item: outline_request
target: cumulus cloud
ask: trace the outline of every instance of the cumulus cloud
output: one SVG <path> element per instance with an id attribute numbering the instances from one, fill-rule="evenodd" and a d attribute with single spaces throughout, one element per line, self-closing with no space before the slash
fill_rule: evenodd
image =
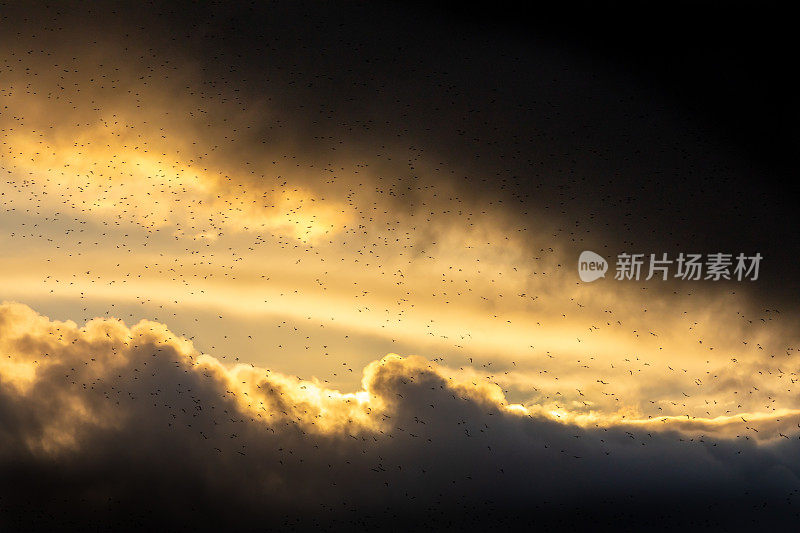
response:
<path id="1" fill-rule="evenodd" d="M 762 446 L 748 439 L 689 438 L 680 433 L 625 427 L 582 427 L 556 422 L 508 404 L 496 384 L 459 379 L 443 367 L 419 357 L 387 356 L 365 367 L 361 391 L 346 393 L 249 365 L 227 366 L 197 350 L 159 323 L 144 321 L 130 327 L 115 319 L 96 319 L 81 327 L 71 322 L 52 321 L 21 304 L 5 303 L 0 310 L 0 521 L 6 529 L 77 526 L 143 527 L 148 525 L 243 528 L 377 527 L 388 519 L 407 529 L 481 529 L 566 524 L 589 517 L 618 525 L 736 523 L 741 514 L 774 523 L 793 519 L 792 505 L 799 483 L 796 465 L 797 437 Z M 737 503 L 737 508 L 720 507 L 719 503 Z"/>

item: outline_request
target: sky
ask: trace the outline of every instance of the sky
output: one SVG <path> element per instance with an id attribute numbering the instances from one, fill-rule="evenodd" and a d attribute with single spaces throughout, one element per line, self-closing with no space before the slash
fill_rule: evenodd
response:
<path id="1" fill-rule="evenodd" d="M 592 527 L 732 530 L 794 523 L 800 487 L 800 407 L 796 400 L 800 355 L 797 190 L 790 179 L 797 140 L 797 103 L 787 84 L 790 50 L 785 24 L 732 6 L 727 20 L 680 3 L 627 25 L 617 14 L 633 5 L 602 9 L 584 4 L 542 8 L 537 18 L 522 18 L 519 4 L 502 3 L 485 12 L 458 5 L 372 2 L 128 3 L 8 3 L 0 5 L 0 444 L 0 526 L 4 529 L 278 529 L 529 530 L 534 525 L 575 530 Z M 675 277 L 679 254 L 731 254 L 730 279 Z M 673 259 L 667 278 L 616 279 L 620 253 Z M 605 277 L 587 283 L 579 277 L 579 255 L 588 249 L 607 262 Z M 761 257 L 758 273 L 738 279 L 733 269 L 737 255 Z M 743 35 L 766 24 L 774 30 L 754 40 Z"/>

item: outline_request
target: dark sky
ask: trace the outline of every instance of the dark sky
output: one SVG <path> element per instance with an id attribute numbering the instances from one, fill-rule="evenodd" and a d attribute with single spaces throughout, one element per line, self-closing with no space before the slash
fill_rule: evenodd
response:
<path id="1" fill-rule="evenodd" d="M 447 2 L 432 12 L 442 19 L 473 30 L 479 36 L 506 37 L 518 43 L 532 69 L 537 67 L 536 51 L 545 48 L 564 54 L 566 71 L 578 72 L 575 79 L 553 80 L 552 89 L 570 114 L 589 93 L 602 106 L 599 114 L 587 119 L 576 114 L 567 119 L 572 129 L 597 128 L 597 136 L 565 135 L 581 164 L 604 169 L 599 175 L 588 176 L 574 193 L 575 220 L 583 208 L 599 211 L 619 238 L 609 240 L 611 250 L 630 251 L 630 241 L 643 252 L 704 250 L 761 252 L 766 258 L 759 293 L 784 305 L 792 306 L 800 293 L 798 257 L 798 185 L 793 175 L 798 144 L 798 107 L 791 63 L 797 48 L 791 36 L 791 23 L 776 3 L 760 4 L 758 10 L 743 3 L 703 5 L 688 1 L 645 6 L 632 2 L 616 2 L 609 6 L 586 2 L 549 3 L 528 10 L 523 3 L 505 2 L 467 7 Z M 598 190 L 609 191 L 619 202 L 581 200 L 581 191 L 597 199 Z M 609 156 L 600 160 L 589 154 L 596 145 L 606 149 Z M 581 94 L 574 85 L 598 81 Z"/>
<path id="2" fill-rule="evenodd" d="M 761 3 L 758 8 L 739 2 L 712 5 L 681 1 L 644 6 L 634 2 L 614 2 L 608 5 L 586 2 L 548 3 L 526 12 L 522 2 L 501 2 L 493 4 L 493 9 L 475 5 L 467 6 L 446 2 L 440 4 L 439 16 L 460 22 L 482 31 L 514 35 L 522 39 L 547 43 L 596 60 L 600 68 L 606 67 L 628 71 L 643 84 L 653 86 L 675 100 L 688 113 L 717 127 L 721 136 L 758 163 L 776 171 L 789 171 L 792 166 L 792 154 L 798 144 L 797 109 L 793 101 L 791 59 L 795 49 L 790 19 L 780 9 L 780 3 Z"/>
<path id="3" fill-rule="evenodd" d="M 466 5 L 446 2 L 431 7 L 420 3 L 345 3 L 312 9 L 290 6 L 263 14 L 243 6 L 248 24 L 218 23 L 222 13 L 193 13 L 192 19 L 218 29 L 204 41 L 206 47 L 229 55 L 221 64 L 249 72 L 253 91 L 260 90 L 259 74 L 277 59 L 284 62 L 288 75 L 303 79 L 290 82 L 296 98 L 313 110 L 316 104 L 337 101 L 330 123 L 311 121 L 310 133 L 355 117 L 386 125 L 385 135 L 432 149 L 470 174 L 464 191 L 505 192 L 522 213 L 544 208 L 561 215 L 565 233 L 602 232 L 601 245 L 612 256 L 620 252 L 760 253 L 765 257 L 760 282 L 754 289 L 766 306 L 792 306 L 800 291 L 797 186 L 792 177 L 798 139 L 798 112 L 790 65 L 794 55 L 788 18 L 767 6 L 756 11 L 736 5 L 718 9 L 684 1 L 645 9 L 630 2 L 601 7 L 590 3 L 562 3 L 533 6 L 516 2 Z M 258 51 L 265 40 L 277 46 L 269 54 Z M 233 21 L 237 10 L 223 11 Z"/>

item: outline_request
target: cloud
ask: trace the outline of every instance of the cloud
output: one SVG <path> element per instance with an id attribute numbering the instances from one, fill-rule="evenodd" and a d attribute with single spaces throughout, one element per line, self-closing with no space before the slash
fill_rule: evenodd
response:
<path id="1" fill-rule="evenodd" d="M 361 392 L 343 393 L 250 365 L 225 366 L 157 323 L 144 321 L 129 328 L 116 319 L 96 319 L 84 325 L 49 320 L 22 304 L 6 303 L 0 309 L 0 436 L 0 522 L 7 529 L 94 525 L 114 527 L 175 526 L 247 528 L 257 527 L 376 527 L 388 520 L 407 528 L 490 528 L 577 522 L 589 517 L 619 524 L 648 524 L 657 516 L 662 524 L 692 524 L 696 520 L 736 524 L 741 512 L 758 507 L 752 516 L 773 523 L 792 518 L 791 501 L 800 485 L 796 463 L 797 439 L 761 446 L 748 439 L 687 439 L 684 434 L 620 426 L 579 427 L 528 414 L 520 407 L 509 406 L 499 386 L 450 376 L 447 369 L 420 357 L 387 356 L 365 367 Z M 714 507 L 721 502 L 736 502 L 737 508 Z"/>
<path id="2" fill-rule="evenodd" d="M 337 202 L 328 202 L 298 178 L 294 163 L 286 163 L 280 142 L 263 147 L 243 132 L 269 115 L 259 101 L 248 101 L 249 109 L 219 103 L 206 111 L 202 97 L 176 98 L 172 95 L 188 85 L 197 86 L 200 72 L 188 65 L 172 69 L 155 88 L 141 75 L 153 66 L 141 57 L 121 63 L 122 47 L 116 42 L 100 53 L 83 44 L 69 54 L 52 55 L 41 52 L 25 61 L 42 74 L 31 81 L 25 68 L 5 67 L 10 89 L 0 95 L 1 104 L 10 111 L 0 118 L 0 136 L 4 145 L 0 156 L 5 172 L 25 182 L 25 192 L 41 198 L 37 209 L 61 210 L 84 217 L 131 222 L 151 232 L 169 229 L 176 236 L 191 238 L 214 238 L 226 232 L 272 232 L 306 241 L 337 231 L 349 218 Z M 212 139 L 247 142 L 259 161 L 238 161 L 218 154 L 224 151 Z M 106 84 L 92 83 L 102 64 L 128 64 L 115 68 L 114 80 Z M 56 73 L 44 65 L 70 65 Z M 4 200 L 20 200 L 11 190 Z"/>
<path id="3" fill-rule="evenodd" d="M 615 240 L 646 245 L 604 226 L 621 214 L 619 202 L 657 168 L 629 169 L 625 178 L 594 190 L 592 177 L 616 177 L 621 165 L 576 152 L 562 160 L 555 156 L 571 121 L 562 115 L 586 110 L 577 129 L 588 132 L 587 119 L 598 128 L 585 147 L 593 147 L 610 123 L 625 123 L 624 130 L 669 131 L 630 123 L 627 100 L 605 85 L 548 82 L 551 73 L 579 80 L 540 48 L 515 53 L 535 57 L 532 71 L 462 49 L 452 53 L 484 60 L 443 66 L 429 50 L 443 35 L 414 23 L 419 44 L 400 55 L 381 32 L 309 33 L 299 51 L 289 12 L 277 17 L 267 8 L 245 16 L 269 23 L 241 29 L 246 39 L 217 39 L 218 22 L 233 10 L 210 6 L 185 20 L 168 9 L 144 13 L 131 6 L 100 10 L 99 18 L 74 10 L 15 8 L 2 19 L 3 71 L 9 83 L 0 100 L 9 109 L 0 118 L 1 160 L 7 181 L 2 193 L 3 223 L 0 293 L 48 308 L 55 296 L 78 304 L 63 316 L 92 316 L 77 310 L 101 302 L 142 306 L 129 316 L 169 317 L 210 310 L 251 320 L 245 338 L 285 346 L 299 336 L 258 336 L 265 318 L 315 324 L 304 347 L 362 367 L 377 354 L 392 350 L 434 354 L 458 368 L 470 358 L 494 363 L 475 372 L 503 386 L 515 400 L 577 422 L 668 417 L 715 420 L 794 409 L 794 385 L 796 322 L 788 311 L 780 325 L 765 311 L 759 285 L 715 286 L 654 282 L 643 287 L 606 280 L 578 285 L 575 248 L 613 249 Z M 231 345 L 229 324 L 216 321 L 190 329 L 171 321 L 169 325 L 207 345 L 223 346 L 210 333 L 227 340 L 225 350 L 257 363 L 268 355 Z M 637 133 L 610 152 L 649 158 L 646 142 L 660 150 L 674 143 Z M 380 351 L 335 342 L 333 328 L 382 340 Z M 382 68 L 395 85 L 385 86 L 381 77 L 337 75 L 360 65 L 362 75 Z M 300 362 L 292 373 L 320 372 L 321 361 L 286 355 Z M 499 67 L 516 83 L 475 84 Z M 614 108 L 583 100 L 587 93 L 614 95 Z M 370 51 L 378 57 L 336 52 L 320 63 L 319 52 L 332 49 Z M 584 194 L 608 199 L 600 212 L 578 200 Z M 514 106 L 488 105 L 499 89 Z M 41 29 L 54 21 L 59 29 L 43 40 Z M 121 316 L 113 305 L 93 313 Z M 352 27 L 354 13 L 335 10 Z M 385 31 L 405 33 L 387 19 Z M 629 224 L 651 234 L 651 224 Z M 616 109 L 627 117 L 608 122 Z M 638 208 L 653 215 L 646 201 Z M 32 367 L 16 366 L 21 376 Z"/>
<path id="4" fill-rule="evenodd" d="M 747 510 L 766 523 L 790 518 L 796 484 L 796 321 L 790 311 L 779 321 L 756 286 L 692 284 L 577 284 L 577 251 L 637 247 L 649 252 L 671 251 L 670 243 L 709 252 L 730 246 L 765 249 L 764 232 L 719 231 L 721 225 L 748 226 L 769 201 L 711 142 L 698 147 L 694 129 L 669 117 L 671 104 L 538 46 L 473 38 L 456 45 L 435 19 L 374 16 L 360 6 L 312 7 L 285 5 L 141 9 L 137 6 L 35 9 L 10 5 L 0 16 L 5 86 L 0 94 L 0 161 L 5 175 L 0 291 L 61 316 L 159 316 L 212 350 L 283 370 L 223 363 L 172 333 L 158 318 L 131 326 L 110 318 L 79 325 L 52 321 L 21 305 L 7 304 L 0 315 L 0 526 L 130 525 L 218 527 L 362 527 L 390 522 L 400 529 L 486 529 L 604 520 L 624 525 L 727 523 L 739 527 Z M 289 372 L 338 380 L 335 386 L 292 377 Z M 352 385 L 327 367 L 355 367 Z M 221 20 L 253 21 L 229 33 Z M 436 358 L 390 356 L 371 361 L 390 350 Z M 793 227 L 774 212 L 772 229 Z M 724 210 L 706 215 L 708 201 Z M 781 270 L 769 253 L 769 273 Z"/>

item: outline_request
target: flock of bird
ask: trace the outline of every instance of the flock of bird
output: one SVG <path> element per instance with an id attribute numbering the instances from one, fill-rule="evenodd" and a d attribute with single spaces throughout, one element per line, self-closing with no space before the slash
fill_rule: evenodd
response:
<path id="1" fill-rule="evenodd" d="M 210 475 L 254 476 L 282 503 L 281 490 L 293 495 L 341 486 L 350 490 L 321 497 L 314 511 L 366 521 L 357 502 L 369 501 L 379 520 L 401 516 L 416 498 L 434 506 L 456 492 L 459 514 L 491 513 L 490 496 L 500 478 L 530 475 L 553 481 L 591 461 L 612 473 L 619 449 L 677 446 L 724 449 L 726 459 L 758 451 L 755 444 L 798 439 L 800 410 L 794 408 L 798 370 L 790 320 L 773 309 L 760 309 L 726 284 L 713 294 L 704 284 L 578 282 L 575 250 L 601 245 L 604 236 L 628 248 L 642 247 L 637 225 L 648 222 L 630 198 L 651 194 L 647 183 L 637 183 L 623 195 L 598 175 L 614 157 L 598 139 L 595 95 L 568 111 L 552 90 L 569 85 L 574 73 L 556 64 L 541 68 L 554 78 L 526 102 L 500 81 L 467 79 L 425 60 L 423 50 L 381 51 L 333 29 L 316 28 L 352 55 L 305 49 L 303 38 L 285 30 L 255 36 L 247 47 L 223 27 L 200 23 L 144 44 L 141 29 L 97 40 L 63 28 L 55 17 L 33 32 L 13 31 L 0 41 L 0 225 L 0 295 L 69 322 L 50 326 L 41 342 L 49 353 L 27 354 L 41 369 L 37 393 L 82 406 L 42 425 L 58 427 L 83 411 L 101 420 L 121 419 L 123 438 L 141 439 L 143 451 L 129 451 L 131 462 L 162 441 L 186 447 L 164 452 L 179 473 L 206 460 Z M 142 338 L 130 341 L 110 329 L 98 341 L 83 324 L 97 317 L 124 320 Z M 516 57 L 504 57 L 497 68 L 507 79 L 530 81 Z M 624 119 L 636 114 L 640 102 L 623 94 L 612 104 Z M 481 55 L 458 57 L 468 72 L 486 69 Z M 194 349 L 179 348 L 154 322 L 193 342 Z M 661 147 L 654 158 L 685 157 L 680 148 Z M 99 443 L 121 446 L 107 431 L 92 430 Z M 621 152 L 638 153 L 639 142 L 623 136 Z M 479 461 L 469 472 L 453 471 L 464 457 Z M 386 353 L 424 356 L 426 364 L 393 358 Z M 69 47 L 55 47 L 52 35 L 75 39 Z M 649 215 L 655 220 L 673 211 L 659 205 Z M 615 223 L 600 223 L 614 210 L 623 210 Z M 660 117 L 642 118 L 648 133 Z M 583 135 L 566 125 L 586 121 Z M 399 77 L 391 88 L 385 70 Z"/>

